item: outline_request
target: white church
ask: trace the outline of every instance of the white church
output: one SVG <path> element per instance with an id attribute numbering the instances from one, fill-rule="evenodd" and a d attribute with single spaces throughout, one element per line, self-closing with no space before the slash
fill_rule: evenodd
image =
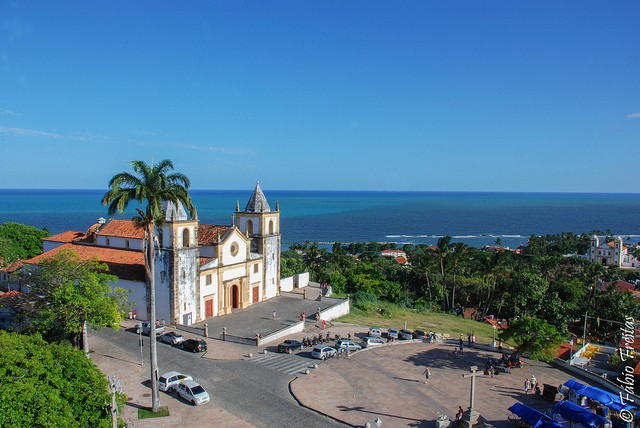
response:
<path id="1" fill-rule="evenodd" d="M 246 307 L 280 295 L 280 262 L 281 240 L 279 204 L 272 210 L 258 182 L 243 211 L 237 202 L 232 226 L 200 224 L 197 217 L 190 219 L 181 204 L 164 203 L 165 224 L 156 231 L 160 250 L 155 263 L 156 301 L 157 320 L 163 319 L 168 323 L 188 325 L 214 317 L 229 314 L 235 309 Z M 138 319 L 150 319 L 142 246 L 144 231 L 136 226 L 132 220 L 100 220 L 85 233 L 69 231 L 44 239 L 44 253 L 24 262 L 25 266 L 34 265 L 65 248 L 71 249 L 83 259 L 97 258 L 109 266 L 109 272 L 119 278 L 114 286 L 131 290 L 131 300 Z"/>

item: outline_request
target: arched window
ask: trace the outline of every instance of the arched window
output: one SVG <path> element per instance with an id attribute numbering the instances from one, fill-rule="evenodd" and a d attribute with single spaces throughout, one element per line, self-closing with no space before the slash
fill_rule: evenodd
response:
<path id="1" fill-rule="evenodd" d="M 269 234 L 272 235 L 274 234 L 274 224 L 273 220 L 270 220 L 269 223 Z"/>
<path id="2" fill-rule="evenodd" d="M 247 233 L 251 235 L 252 234 L 254 233 L 253 228 L 253 222 L 251 220 L 247 220 L 246 226 L 247 228 Z"/>
<path id="3" fill-rule="evenodd" d="M 190 232 L 188 228 L 186 228 L 183 230 L 182 237 L 182 245 L 187 248 L 190 247 Z"/>

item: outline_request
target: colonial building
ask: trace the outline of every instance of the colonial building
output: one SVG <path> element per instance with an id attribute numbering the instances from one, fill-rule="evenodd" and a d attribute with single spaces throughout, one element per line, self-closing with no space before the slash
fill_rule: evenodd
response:
<path id="1" fill-rule="evenodd" d="M 630 267 L 635 268 L 639 267 L 638 261 L 629 251 L 622 238 L 619 236 L 609 242 L 600 239 L 602 238 L 594 234 L 591 239 L 590 246 L 586 256 L 588 260 L 602 264 L 606 266 Z"/>
<path id="2" fill-rule="evenodd" d="M 281 242 L 279 205 L 272 210 L 258 183 L 243 211 L 237 202 L 232 226 L 200 224 L 196 215 L 191 219 L 181 204 L 165 203 L 163 207 L 165 223 L 156 230 L 159 250 L 155 263 L 156 309 L 157 318 L 174 323 L 187 325 L 213 317 L 231 313 L 235 309 L 244 308 L 280 294 L 280 254 Z M 70 231 L 44 239 L 44 253 L 23 263 L 33 265 L 65 248 L 75 251 L 83 259 L 97 258 L 108 265 L 110 272 L 119 278 L 115 286 L 131 290 L 131 297 L 138 319 L 149 319 L 148 290 L 145 284 L 144 255 L 141 249 L 145 232 L 130 220 L 100 220 L 85 233 Z"/>

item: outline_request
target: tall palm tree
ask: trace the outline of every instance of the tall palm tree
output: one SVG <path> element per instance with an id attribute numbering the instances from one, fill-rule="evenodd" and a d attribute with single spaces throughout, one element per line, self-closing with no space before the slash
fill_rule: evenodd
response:
<path id="1" fill-rule="evenodd" d="M 171 160 L 163 160 L 157 164 L 149 166 L 144 161 L 132 161 L 131 164 L 135 175 L 127 172 L 121 172 L 112 177 L 109 183 L 110 190 L 103 196 L 102 201 L 103 205 L 108 205 L 108 212 L 111 217 L 117 212 L 122 213 L 132 200 L 143 204 L 143 209 L 136 208 L 138 216 L 133 219 L 137 226 L 144 229 L 143 250 L 149 301 L 150 321 L 150 371 L 152 395 L 152 412 L 159 412 L 160 405 L 157 381 L 158 377 L 156 339 L 156 326 L 154 322 L 156 318 L 155 297 L 155 257 L 159 251 L 155 233 L 156 227 L 161 226 L 164 220 L 162 205 L 165 200 L 175 203 L 181 202 L 192 217 L 196 211 L 188 191 L 191 182 L 185 175 L 178 173 L 169 173 L 174 169 Z"/>

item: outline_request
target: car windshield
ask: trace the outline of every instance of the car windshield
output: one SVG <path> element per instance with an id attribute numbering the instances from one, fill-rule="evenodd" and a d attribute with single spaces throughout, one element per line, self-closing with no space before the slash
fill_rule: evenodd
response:
<path id="1" fill-rule="evenodd" d="M 205 392 L 204 388 L 202 386 L 198 385 L 193 387 L 192 386 L 191 390 L 194 395 L 200 394 Z"/>
<path id="2" fill-rule="evenodd" d="M 161 376 L 159 379 L 159 382 L 164 383 L 168 382 L 167 381 L 167 379 L 166 378 Z"/>

